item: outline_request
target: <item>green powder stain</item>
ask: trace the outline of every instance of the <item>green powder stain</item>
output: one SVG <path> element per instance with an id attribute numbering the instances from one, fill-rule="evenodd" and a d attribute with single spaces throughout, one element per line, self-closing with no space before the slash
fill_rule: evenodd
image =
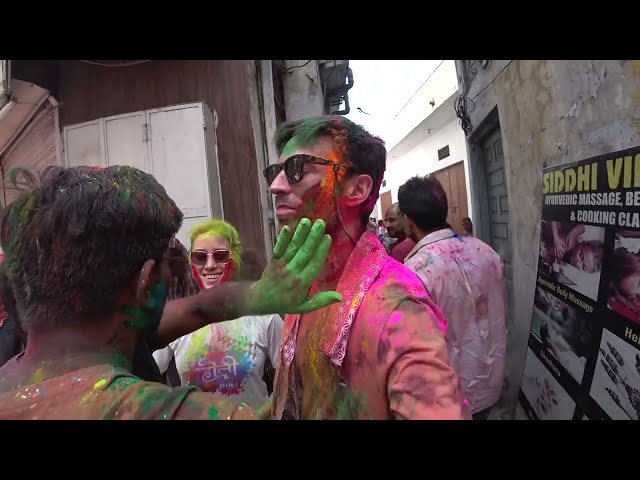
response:
<path id="1" fill-rule="evenodd" d="M 129 189 L 126 189 L 122 194 L 123 199 L 127 202 L 129 202 L 131 197 L 131 193 Z"/>
<path id="2" fill-rule="evenodd" d="M 118 351 L 115 356 L 111 364 L 114 367 L 126 368 L 128 364 L 128 359 L 122 352 Z"/>
<path id="3" fill-rule="evenodd" d="M 165 392 L 155 388 L 155 385 L 151 391 L 147 388 L 141 388 L 138 393 L 139 403 L 139 407 L 140 411 L 144 414 L 148 413 L 155 407 L 159 405 L 166 399 Z"/>
<path id="4" fill-rule="evenodd" d="M 164 281 L 160 281 L 152 287 L 150 298 L 144 305 L 134 308 L 126 306 L 122 307 L 121 311 L 126 314 L 131 315 L 125 324 L 131 327 L 143 330 L 154 330 L 159 324 L 163 308 L 166 301 L 167 293 L 167 286 Z"/>
<path id="5" fill-rule="evenodd" d="M 97 390 L 105 386 L 107 382 L 107 380 L 106 379 L 102 379 L 100 380 L 94 384 L 93 389 L 93 390 Z"/>
<path id="6" fill-rule="evenodd" d="M 304 145 L 300 138 L 298 136 L 294 136 L 294 137 L 290 139 L 284 147 L 282 151 L 282 156 L 288 157 L 294 154 L 294 152 Z"/>
<path id="7" fill-rule="evenodd" d="M 337 418 L 340 420 L 353 420 L 358 419 L 360 411 L 364 408 L 366 402 L 365 402 L 364 397 L 346 386 L 339 386 L 334 395 L 334 399 L 333 403 L 337 411 Z"/>
<path id="8" fill-rule="evenodd" d="M 219 411 L 215 408 L 212 406 L 210 406 L 207 411 L 208 418 L 211 420 L 218 420 L 219 418 Z"/>
<path id="9" fill-rule="evenodd" d="M 109 385 L 108 390 L 111 391 L 118 391 L 122 392 L 133 385 L 142 381 L 142 380 L 136 378 L 130 377 L 118 377 Z"/>
<path id="10" fill-rule="evenodd" d="M 187 365 L 199 361 L 206 352 L 208 350 L 209 340 L 208 334 L 211 328 L 210 326 L 205 326 L 193 333 L 191 337 L 191 343 L 187 351 L 184 356 L 184 360 Z"/>

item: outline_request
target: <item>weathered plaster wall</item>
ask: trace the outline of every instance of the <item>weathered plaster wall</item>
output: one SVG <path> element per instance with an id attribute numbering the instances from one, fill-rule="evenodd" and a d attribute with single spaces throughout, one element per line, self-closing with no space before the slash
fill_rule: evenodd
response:
<path id="1" fill-rule="evenodd" d="M 324 98 L 320 80 L 317 60 L 312 60 L 308 64 L 306 60 L 285 60 L 286 67 L 281 74 L 283 80 L 286 117 L 288 121 L 303 119 L 304 118 L 322 115 L 324 110 Z"/>
<path id="2" fill-rule="evenodd" d="M 509 194 L 510 224 L 513 251 L 514 309 L 511 313 L 508 344 L 507 373 L 509 388 L 504 397 L 504 404 L 514 408 L 526 353 L 526 347 L 532 312 L 537 263 L 537 245 L 540 232 L 541 190 L 541 171 L 545 162 L 550 166 L 574 161 L 617 150 L 640 145 L 640 61 L 609 60 L 522 61 L 492 61 L 486 70 L 481 70 L 474 79 L 466 95 L 474 100 L 475 108 L 470 115 L 474 127 L 479 126 L 490 111 L 497 105 L 502 137 Z M 471 163 L 478 163 L 477 153 L 470 150 Z M 472 197 L 477 189 L 472 175 Z M 474 207 L 481 201 L 475 194 Z"/>

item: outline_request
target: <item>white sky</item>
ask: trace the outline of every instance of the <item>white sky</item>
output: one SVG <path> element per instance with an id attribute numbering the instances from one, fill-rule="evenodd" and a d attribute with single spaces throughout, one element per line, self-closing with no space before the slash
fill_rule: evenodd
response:
<path id="1" fill-rule="evenodd" d="M 354 86 L 349 92 L 350 112 L 346 117 L 363 126 L 371 133 L 379 136 L 388 143 L 393 138 L 394 118 L 406 103 L 416 92 L 428 77 L 443 60 L 350 60 L 349 65 L 353 72 Z M 364 114 L 357 110 L 359 106 L 368 115 Z"/>

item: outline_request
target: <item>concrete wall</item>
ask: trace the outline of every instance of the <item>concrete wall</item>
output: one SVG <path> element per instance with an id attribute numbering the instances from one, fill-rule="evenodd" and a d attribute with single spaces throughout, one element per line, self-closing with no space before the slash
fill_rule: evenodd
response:
<path id="1" fill-rule="evenodd" d="M 320 80 L 317 60 L 311 60 L 308 64 L 306 60 L 286 60 L 281 76 L 283 82 L 286 117 L 287 121 L 296 120 L 314 116 L 322 115 L 324 112 L 324 97 Z"/>
<path id="2" fill-rule="evenodd" d="M 491 61 L 487 69 L 480 69 L 465 94 L 475 102 L 475 109 L 470 114 L 474 128 L 479 128 L 489 113 L 497 106 L 503 143 L 509 200 L 513 255 L 514 310 L 511 314 L 508 344 L 507 378 L 510 387 L 505 396 L 505 405 L 515 408 L 518 388 L 522 373 L 532 312 L 537 263 L 537 250 L 532 246 L 540 235 L 541 191 L 541 171 L 545 162 L 550 166 L 579 160 L 600 154 L 640 145 L 640 61 L 552 60 L 553 61 Z M 472 167 L 471 189 L 474 206 L 479 206 L 477 178 Z M 470 138 L 470 164 L 480 164 L 479 152 L 473 145 L 473 134 Z"/>
<path id="3" fill-rule="evenodd" d="M 457 119 L 452 119 L 439 129 L 432 129 L 430 133 L 425 132 L 422 141 L 406 153 L 396 156 L 393 152 L 403 145 L 404 140 L 389 152 L 387 160 L 387 169 L 385 173 L 386 187 L 382 188 L 381 192 L 391 190 L 393 203 L 397 201 L 397 195 L 399 187 L 412 177 L 418 175 L 425 175 L 450 166 L 461 161 L 466 161 L 467 157 L 466 138 L 460 127 Z M 450 149 L 450 156 L 438 161 L 438 150 L 447 145 Z M 469 191 L 467 187 L 467 196 L 469 197 Z"/>

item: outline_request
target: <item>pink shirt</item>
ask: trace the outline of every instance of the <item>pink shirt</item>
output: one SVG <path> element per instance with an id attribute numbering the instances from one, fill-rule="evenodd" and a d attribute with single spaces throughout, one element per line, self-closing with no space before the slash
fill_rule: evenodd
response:
<path id="1" fill-rule="evenodd" d="M 391 256 L 397 261 L 404 264 L 405 257 L 409 254 L 416 244 L 413 240 L 407 238 L 394 246 L 391 251 Z"/>
<path id="2" fill-rule="evenodd" d="M 419 242 L 408 256 L 405 265 L 417 273 L 435 302 L 442 310 L 448 322 L 449 357 L 460 378 L 464 393 L 470 402 L 472 414 L 494 405 L 501 393 L 505 364 L 506 336 L 506 295 L 501 258 L 490 246 L 471 236 L 458 236 L 452 229 L 444 229 L 429 234 Z"/>
<path id="3" fill-rule="evenodd" d="M 344 301 L 308 315 L 286 315 L 283 333 L 283 346 L 274 389 L 274 418 L 313 419 L 457 419 L 470 418 L 461 396 L 457 376 L 449 363 L 445 335 L 446 323 L 442 314 L 429 298 L 419 279 L 405 267 L 390 258 L 374 234 L 365 231 L 350 257 L 336 288 L 343 295 Z"/>

